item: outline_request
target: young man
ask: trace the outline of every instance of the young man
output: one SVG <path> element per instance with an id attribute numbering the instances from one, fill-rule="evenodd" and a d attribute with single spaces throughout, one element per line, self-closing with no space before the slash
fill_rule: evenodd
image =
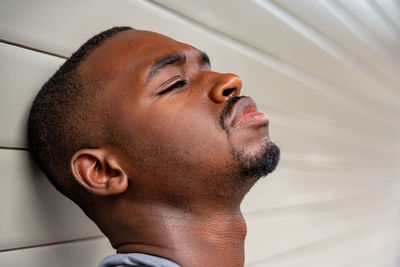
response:
<path id="1" fill-rule="evenodd" d="M 34 156 L 42 169 L 59 191 L 74 201 L 102 230 L 118 253 L 105 258 L 99 266 L 243 266 L 246 225 L 240 210 L 240 204 L 245 195 L 258 179 L 274 170 L 279 160 L 279 148 L 269 140 L 268 121 L 264 114 L 258 112 L 254 101 L 248 97 L 240 97 L 241 79 L 233 74 L 222 74 L 211 71 L 209 59 L 205 53 L 191 46 L 153 32 L 134 30 L 128 27 L 115 27 L 93 37 L 68 59 L 40 91 L 33 104 L 29 120 L 29 138 Z"/>

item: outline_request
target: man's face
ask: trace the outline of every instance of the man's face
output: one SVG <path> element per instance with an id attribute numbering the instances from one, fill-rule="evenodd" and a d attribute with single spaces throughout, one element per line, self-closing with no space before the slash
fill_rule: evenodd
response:
<path id="1" fill-rule="evenodd" d="M 108 40 L 92 53 L 81 68 L 81 76 L 100 79 L 104 76 L 111 76 L 104 102 L 110 141 L 124 151 L 129 159 L 126 166 L 130 173 L 131 185 L 143 188 L 151 188 L 152 192 L 161 192 L 172 198 L 189 198 L 195 195 L 214 194 L 218 195 L 237 187 L 237 178 L 246 174 L 250 176 L 264 175 L 275 167 L 278 159 L 277 148 L 270 143 L 267 118 L 256 110 L 255 103 L 248 97 L 238 98 L 242 84 L 240 78 L 232 74 L 222 74 L 211 71 L 207 56 L 196 48 L 156 33 L 135 30 L 122 32 Z M 259 173 L 249 170 L 269 156 L 274 165 Z"/>

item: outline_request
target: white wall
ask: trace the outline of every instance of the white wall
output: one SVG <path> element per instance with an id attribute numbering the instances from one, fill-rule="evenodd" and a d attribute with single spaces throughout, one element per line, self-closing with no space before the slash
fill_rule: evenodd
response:
<path id="1" fill-rule="evenodd" d="M 253 96 L 260 107 L 271 119 L 271 136 L 282 147 L 282 160 L 276 172 L 259 182 L 244 200 L 243 210 L 248 223 L 248 235 L 246 243 L 246 266 L 394 267 L 400 252 L 400 118 L 400 2 L 396 0 L 275 0 L 231 1 L 160 0 L 152 1 L 116 0 L 57 1 L 53 0 L 1 0 L 0 5 L 0 168 L 2 174 L 0 190 L 0 266 L 95 266 L 103 256 L 114 253 L 107 241 L 79 209 L 53 189 L 30 159 L 26 140 L 26 119 L 30 104 L 40 87 L 66 58 L 91 36 L 114 25 L 129 25 L 135 28 L 153 30 L 197 46 L 210 55 L 215 71 L 239 73 L 244 83 L 243 93 Z"/>

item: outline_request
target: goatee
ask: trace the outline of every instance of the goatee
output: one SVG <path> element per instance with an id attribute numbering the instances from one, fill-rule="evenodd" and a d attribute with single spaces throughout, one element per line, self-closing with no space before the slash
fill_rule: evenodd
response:
<path id="1" fill-rule="evenodd" d="M 231 152 L 235 159 L 238 164 L 240 176 L 250 178 L 259 178 L 265 176 L 275 170 L 278 164 L 280 157 L 280 151 L 279 147 L 269 140 L 267 143 L 263 145 L 260 151 L 254 155 L 250 155 L 246 154 L 243 150 L 238 150 L 232 149 Z"/>

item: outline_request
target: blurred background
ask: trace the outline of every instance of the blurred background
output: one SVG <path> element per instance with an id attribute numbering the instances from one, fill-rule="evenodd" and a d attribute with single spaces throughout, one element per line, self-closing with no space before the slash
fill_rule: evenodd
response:
<path id="1" fill-rule="evenodd" d="M 96 266 L 104 256 L 114 253 L 107 240 L 90 220 L 68 200 L 56 192 L 30 159 L 26 139 L 26 121 L 31 102 L 41 86 L 78 47 L 93 35 L 115 25 L 125 25 L 159 32 L 195 46 L 209 54 L 214 71 L 237 73 L 243 80 L 243 93 L 252 96 L 271 120 L 270 131 L 273 139 L 282 149 L 282 159 L 276 172 L 260 181 L 247 196 L 242 206 L 248 225 L 246 245 L 246 266 L 276 267 L 313 266 L 336 267 L 389 267 L 400 266 L 400 40 L 400 0 L 254 0 L 250 1 L 214 0 L 164 0 L 146 1 L 124 0 L 74 0 L 66 1 L 44 0 L 0 0 L 0 168 L 1 172 L 0 201 L 0 266 Z"/>

